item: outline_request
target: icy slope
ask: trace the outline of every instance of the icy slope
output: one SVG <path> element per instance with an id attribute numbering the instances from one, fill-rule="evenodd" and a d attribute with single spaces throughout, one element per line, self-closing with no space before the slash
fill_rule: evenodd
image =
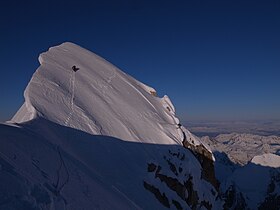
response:
<path id="1" fill-rule="evenodd" d="M 260 166 L 265 166 L 275 168 L 279 168 L 280 166 L 280 156 L 274 154 L 268 153 L 265 154 L 257 156 L 254 157 L 251 162 L 255 164 L 262 165 Z"/>
<path id="2" fill-rule="evenodd" d="M 229 157 L 231 161 L 237 164 L 244 165 L 251 161 L 254 156 L 261 155 L 265 153 L 279 154 L 280 148 L 280 136 L 264 136 L 249 134 L 244 134 L 232 133 L 230 134 L 221 134 L 214 138 L 202 137 L 202 141 L 206 144 L 210 145 L 211 150 L 221 152 L 225 152 Z"/>
<path id="3" fill-rule="evenodd" d="M 252 161 L 245 165 L 241 167 L 236 168 L 221 184 L 221 191 L 229 195 L 226 200 L 229 202 L 225 202 L 231 205 L 232 208 L 237 208 L 238 205 L 243 205 L 243 210 L 246 205 L 248 209 L 279 209 L 280 205 L 278 201 L 280 197 L 280 181 L 279 156 L 271 154 L 264 154 L 266 155 L 258 156 L 254 157 Z M 233 204 L 231 200 L 235 200 Z"/>
<path id="4" fill-rule="evenodd" d="M 212 163 L 212 153 L 203 146 L 197 138 L 181 125 L 175 115 L 175 110 L 167 95 L 162 98 L 155 97 L 155 90 L 141 83 L 122 72 L 111 64 L 94 54 L 74 44 L 64 43 L 40 55 L 39 60 L 41 65 L 34 74 L 24 93 L 25 102 L 9 124 L 0 124 L 0 180 L 5 180 L 0 182 L 0 207 L 5 209 L 152 209 L 170 208 L 175 209 L 221 209 L 221 202 L 217 192 L 208 179 L 203 154 L 207 153 L 206 162 Z M 181 146 L 183 140 L 190 149 L 197 149 L 197 153 Z"/>
<path id="5" fill-rule="evenodd" d="M 280 205 L 279 201 L 280 197 L 280 158 L 279 154 L 280 148 L 280 137 L 276 136 L 264 136 L 248 134 L 241 134 L 234 133 L 230 134 L 221 134 L 214 138 L 204 137 L 201 139 L 210 146 L 215 156 L 215 168 L 216 176 L 221 183 L 220 190 L 226 202 L 224 207 L 231 209 L 279 209 Z"/>
<path id="6" fill-rule="evenodd" d="M 50 48 L 47 52 L 40 55 L 39 60 L 41 65 L 34 74 L 24 93 L 25 98 L 25 102 L 22 107 L 14 117 L 12 121 L 19 123 L 30 120 L 38 116 L 42 117 L 58 124 L 78 129 L 93 134 L 99 134 L 112 136 L 131 141 L 142 141 L 154 143 L 170 144 L 181 143 L 182 133 L 180 129 L 175 129 L 179 122 L 175 115 L 175 109 L 168 97 L 159 98 L 154 96 L 155 90 L 127 75 L 105 60 L 91 52 L 76 45 L 71 43 L 63 43 L 62 45 Z M 79 70 L 75 73 L 71 67 L 75 65 Z"/>
<path id="7" fill-rule="evenodd" d="M 55 209 L 59 210 L 68 209 L 84 209 L 88 210 L 95 209 L 162 209 L 166 207 L 173 209 L 179 206 L 185 209 L 195 208 L 203 209 L 205 205 L 211 205 L 214 209 L 221 207 L 221 201 L 216 200 L 217 193 L 212 185 L 201 178 L 201 166 L 191 152 L 179 145 L 173 145 L 153 144 L 130 142 L 106 136 L 96 136 L 77 130 L 63 126 L 42 119 L 38 119 L 18 127 L 0 124 L 0 205 L 0 209 Z"/>

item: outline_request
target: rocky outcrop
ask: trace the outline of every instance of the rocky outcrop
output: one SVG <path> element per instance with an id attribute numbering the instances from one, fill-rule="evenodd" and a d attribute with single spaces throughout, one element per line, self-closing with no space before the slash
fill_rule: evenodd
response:
<path id="1" fill-rule="evenodd" d="M 280 184 L 280 175 L 279 170 L 278 172 L 274 172 L 274 174 L 272 174 L 271 180 L 269 185 L 268 186 L 267 191 L 267 195 L 265 199 L 259 206 L 259 210 L 264 210 L 268 209 L 273 210 L 279 210 L 280 208 L 280 194 L 278 193 L 277 192 L 277 188 L 279 188 Z"/>
<path id="2" fill-rule="evenodd" d="M 187 205 L 192 209 L 196 209 L 205 208 L 211 210 L 213 206 L 211 202 L 200 197 L 198 192 L 195 188 L 194 179 L 193 175 L 190 173 L 186 173 L 181 166 L 175 163 L 174 159 L 177 159 L 181 161 L 189 161 L 185 159 L 185 154 L 180 152 L 172 152 L 170 149 L 167 154 L 162 157 L 166 162 L 169 167 L 170 171 L 166 173 L 166 166 L 165 168 L 158 164 L 151 162 L 147 164 L 147 172 L 153 175 L 154 179 L 159 180 L 163 184 L 168 187 L 168 189 L 174 192 L 181 200 L 176 200 L 172 198 L 168 198 L 165 193 L 160 190 L 163 187 L 158 187 L 153 185 L 147 181 L 143 181 L 144 188 L 154 194 L 158 201 L 168 208 L 173 205 L 176 209 L 185 209 Z M 213 188 L 212 192 L 209 191 L 216 200 L 217 198 L 217 194 Z M 170 177 L 170 173 L 174 175 Z"/>
<path id="3" fill-rule="evenodd" d="M 236 190 L 236 187 L 233 185 L 231 185 L 226 192 L 222 196 L 225 202 L 223 206 L 224 210 L 228 210 L 232 209 L 237 210 L 243 210 L 248 209 L 246 202 L 242 193 Z"/>
<path id="4" fill-rule="evenodd" d="M 214 161 L 212 157 L 212 153 L 202 144 L 196 146 L 196 145 L 189 143 L 186 139 L 183 143 L 184 147 L 188 149 L 190 149 L 195 156 L 199 161 L 202 167 L 202 178 L 211 183 L 215 188 L 218 192 L 219 187 L 219 183 L 215 176 Z"/>
<path id="5" fill-rule="evenodd" d="M 279 210 L 280 208 L 280 195 L 273 194 L 269 194 L 265 199 L 265 201 L 260 205 L 258 209 L 261 210 Z"/>
<path id="6" fill-rule="evenodd" d="M 170 208 L 170 204 L 168 199 L 165 194 L 166 193 L 161 193 L 159 189 L 152 185 L 144 181 L 143 184 L 145 188 L 146 189 L 155 195 L 156 199 L 162 204 L 166 207 Z"/>

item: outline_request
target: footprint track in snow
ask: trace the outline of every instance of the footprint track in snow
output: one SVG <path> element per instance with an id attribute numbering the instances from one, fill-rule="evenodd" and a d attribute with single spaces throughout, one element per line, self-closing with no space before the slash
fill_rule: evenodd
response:
<path id="1" fill-rule="evenodd" d="M 73 72 L 75 71 L 71 72 L 70 79 L 70 88 L 68 88 L 72 91 L 70 92 L 71 96 L 70 101 L 70 106 L 71 110 L 64 123 L 67 127 L 68 125 L 70 120 L 74 112 L 74 105 L 75 89 L 75 72 Z"/>

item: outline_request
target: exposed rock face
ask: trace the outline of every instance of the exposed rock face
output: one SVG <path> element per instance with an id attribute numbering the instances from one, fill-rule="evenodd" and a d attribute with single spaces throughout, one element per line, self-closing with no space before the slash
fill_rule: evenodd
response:
<path id="1" fill-rule="evenodd" d="M 225 193 L 224 195 L 223 193 L 223 197 L 225 201 L 225 202 L 223 206 L 224 210 L 228 210 L 232 209 L 237 210 L 243 210 L 248 209 L 247 205 L 242 193 L 236 190 L 236 187 L 233 185 L 231 185 Z"/>
<path id="2" fill-rule="evenodd" d="M 164 206 L 169 208 L 173 205 L 178 209 L 185 209 L 187 205 L 190 209 L 198 209 L 205 208 L 209 210 L 213 209 L 212 200 L 201 196 L 201 195 L 197 190 L 196 182 L 191 171 L 187 172 L 186 168 L 182 165 L 177 163 L 179 162 L 183 163 L 190 160 L 186 160 L 186 154 L 182 151 L 176 151 L 176 152 L 169 150 L 169 154 L 165 155 L 163 158 L 166 162 L 169 167 L 170 171 L 166 171 L 163 167 L 157 164 L 152 162 L 148 163 L 147 167 L 147 171 L 153 175 L 154 179 L 159 180 L 162 184 L 167 186 L 170 190 L 177 194 L 181 199 L 177 200 L 167 197 L 166 194 L 161 192 L 160 187 L 155 186 L 146 181 L 143 182 L 144 187 L 154 195 Z M 218 196 L 217 198 L 218 193 L 212 188 L 209 196 L 215 199 L 219 200 Z M 203 171 L 202 169 L 201 173 L 202 181 L 204 175 L 202 175 Z"/>
<path id="3" fill-rule="evenodd" d="M 280 173 L 278 169 L 278 173 L 274 171 L 273 175 L 271 176 L 271 180 L 269 186 L 268 184 L 267 192 L 267 196 L 266 196 L 264 201 L 259 205 L 259 209 L 262 210 L 270 209 L 271 210 L 279 210 L 280 208 L 280 196 L 279 192 L 276 191 L 279 190 L 280 184 Z"/>
<path id="4" fill-rule="evenodd" d="M 188 141 L 184 141 L 183 143 L 184 147 L 190 149 L 197 158 L 199 161 L 202 167 L 202 178 L 211 183 L 215 188 L 218 192 L 219 187 L 219 183 L 215 176 L 214 162 L 212 157 L 212 153 L 207 150 L 202 144 L 197 146 L 189 143 Z"/>
<path id="5" fill-rule="evenodd" d="M 265 199 L 265 201 L 259 206 L 259 210 L 279 210 L 280 208 L 280 195 L 272 194 L 273 195 L 268 195 Z"/>
<path id="6" fill-rule="evenodd" d="M 144 181 L 143 183 L 146 190 L 147 189 L 149 191 L 154 194 L 158 201 L 166 207 L 170 208 L 170 204 L 168 199 L 165 194 L 166 193 L 163 193 L 161 194 L 160 190 L 155 187 L 151 184 L 148 183 Z"/>
<path id="7" fill-rule="evenodd" d="M 152 90 L 150 91 L 151 95 L 156 96 L 157 96 L 157 92 L 154 90 Z"/>
<path id="8" fill-rule="evenodd" d="M 195 136 L 191 134 L 190 133 L 190 132 L 183 127 L 179 124 L 181 123 L 177 124 L 178 128 L 178 130 L 180 130 L 182 134 L 182 143 L 184 147 L 192 152 L 199 162 L 202 168 L 201 178 L 202 178 L 210 183 L 214 186 L 217 191 L 219 190 L 219 183 L 216 178 L 215 176 L 214 161 L 214 157 L 210 149 L 211 148 L 206 148 L 205 144 L 199 139 Z"/>

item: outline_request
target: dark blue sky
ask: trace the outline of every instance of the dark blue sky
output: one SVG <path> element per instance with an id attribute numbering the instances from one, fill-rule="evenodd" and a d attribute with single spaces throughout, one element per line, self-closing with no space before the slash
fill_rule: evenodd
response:
<path id="1" fill-rule="evenodd" d="M 127 73 L 157 89 L 159 95 L 168 94 L 177 109 L 177 114 L 181 119 L 198 120 L 215 120 L 280 119 L 280 2 L 276 0 L 251 1 L 241 0 L 229 0 L 157 1 L 27 1 L 1 1 L 0 8 L 1 37 L 0 42 L 1 69 L 0 86 L 0 121 L 7 120 L 13 115 L 23 102 L 23 92 L 32 75 L 38 66 L 38 55 L 50 47 L 69 40 L 98 54 L 111 62 Z"/>

